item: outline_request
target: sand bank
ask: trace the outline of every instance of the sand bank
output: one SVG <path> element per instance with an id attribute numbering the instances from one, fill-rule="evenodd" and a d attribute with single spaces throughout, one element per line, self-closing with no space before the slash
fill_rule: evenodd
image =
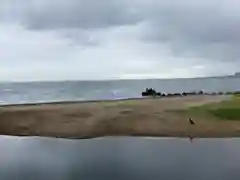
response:
<path id="1" fill-rule="evenodd" d="M 0 106 L 0 135 L 32 136 L 43 136 L 69 138 L 84 138 L 111 135 L 124 135 L 147 136 L 160 136 L 183 137 L 193 136 L 202 137 L 223 137 L 240 136 L 240 124 L 236 122 L 217 121 L 209 119 L 203 119 L 195 116 L 196 125 L 190 125 L 187 117 L 181 114 L 172 113 L 171 110 L 188 108 L 189 106 L 198 105 L 225 100 L 228 96 L 217 96 L 200 95 L 196 96 L 177 97 L 158 99 L 149 98 L 147 99 L 137 99 L 123 100 L 79 103 L 75 102 L 29 105 Z"/>

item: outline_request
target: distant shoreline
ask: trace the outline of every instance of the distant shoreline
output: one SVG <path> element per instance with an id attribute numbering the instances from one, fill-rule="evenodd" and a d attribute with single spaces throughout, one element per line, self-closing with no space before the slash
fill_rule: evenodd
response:
<path id="1" fill-rule="evenodd" d="M 18 84 L 31 83 L 54 83 L 77 82 L 102 82 L 119 81 L 133 81 L 150 80 L 177 80 L 196 79 L 200 79 L 217 78 L 240 78 L 240 76 L 237 76 L 234 74 L 230 75 L 226 75 L 212 76 L 202 76 L 194 77 L 186 78 L 188 77 L 182 78 L 145 78 L 127 79 L 108 79 L 90 80 L 55 80 L 42 80 L 22 81 L 0 81 L 0 84 L 9 84 L 14 83 Z"/>

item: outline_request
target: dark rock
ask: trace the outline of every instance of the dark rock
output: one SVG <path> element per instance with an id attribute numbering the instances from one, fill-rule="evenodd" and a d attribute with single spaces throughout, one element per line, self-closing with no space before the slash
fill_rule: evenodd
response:
<path id="1" fill-rule="evenodd" d="M 187 94 L 188 93 L 184 92 L 183 91 L 182 96 L 187 96 Z"/>
<path id="2" fill-rule="evenodd" d="M 166 96 L 166 93 L 162 93 L 161 96 L 164 97 Z"/>
<path id="3" fill-rule="evenodd" d="M 165 96 L 169 97 L 173 97 L 175 95 L 171 93 L 169 93 Z"/>
<path id="4" fill-rule="evenodd" d="M 187 92 L 186 95 L 196 95 L 198 93 L 196 92 Z"/>
<path id="5" fill-rule="evenodd" d="M 196 93 L 199 95 L 203 95 L 204 94 L 202 90 L 201 90 Z"/>
<path id="6" fill-rule="evenodd" d="M 156 96 L 156 94 L 157 94 L 155 90 L 151 88 L 146 88 L 146 91 L 144 92 L 142 92 L 142 96 Z"/>
<path id="7" fill-rule="evenodd" d="M 181 93 L 174 93 L 173 96 L 182 96 Z"/>
<path id="8" fill-rule="evenodd" d="M 171 93 L 167 93 L 166 96 L 166 97 L 170 97 L 171 95 Z"/>
<path id="9" fill-rule="evenodd" d="M 156 94 L 157 96 L 161 96 L 162 95 L 161 92 L 157 92 Z"/>
<path id="10" fill-rule="evenodd" d="M 149 93 L 145 92 L 142 92 L 142 96 L 149 96 Z"/>

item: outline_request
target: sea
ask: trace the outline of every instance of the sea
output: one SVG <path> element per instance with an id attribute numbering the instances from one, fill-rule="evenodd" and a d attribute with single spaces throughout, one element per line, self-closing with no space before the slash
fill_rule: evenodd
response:
<path id="1" fill-rule="evenodd" d="M 17 104 L 38 103 L 51 102 L 74 101 L 108 100 L 122 99 L 131 98 L 141 98 L 141 92 L 148 88 L 154 88 L 156 91 L 170 93 L 196 91 L 202 90 L 206 92 L 233 91 L 240 91 L 240 77 L 214 77 L 212 78 L 202 78 L 180 79 L 156 79 L 134 80 L 119 80 L 97 81 L 70 81 L 48 82 L 25 82 L 9 83 L 5 82 L 0 84 L 0 105 Z"/>

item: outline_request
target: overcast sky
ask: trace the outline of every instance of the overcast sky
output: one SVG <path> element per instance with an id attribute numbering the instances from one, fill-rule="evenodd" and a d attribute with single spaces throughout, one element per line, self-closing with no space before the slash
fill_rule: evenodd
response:
<path id="1" fill-rule="evenodd" d="M 180 78 L 202 76 L 210 76 L 230 74 L 240 70 L 240 1 L 234 0 L 128 0 L 35 0 L 28 1 L 17 0 L 1 0 L 0 5 L 0 81 L 62 80 L 117 79 L 140 78 Z"/>

